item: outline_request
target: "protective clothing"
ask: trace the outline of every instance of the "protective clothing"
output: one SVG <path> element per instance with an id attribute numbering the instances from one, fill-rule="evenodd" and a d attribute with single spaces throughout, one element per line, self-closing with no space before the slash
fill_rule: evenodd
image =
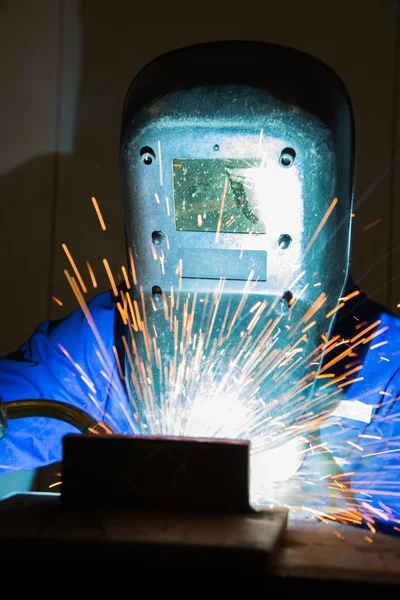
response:
<path id="1" fill-rule="evenodd" d="M 399 320 L 352 288 L 343 291 L 348 274 L 355 159 L 354 119 L 350 99 L 340 79 L 319 60 L 288 48 L 252 42 L 221 42 L 177 50 L 153 61 L 134 80 L 124 105 L 121 144 L 121 171 L 127 241 L 133 294 L 122 293 L 118 299 L 106 292 L 89 302 L 91 320 L 80 309 L 64 320 L 40 326 L 28 342 L 0 363 L 0 395 L 5 400 L 43 398 L 64 401 L 83 409 L 123 434 L 203 434 L 205 423 L 210 437 L 240 437 L 251 440 L 253 454 L 263 456 L 308 421 L 319 431 L 319 445 L 314 431 L 299 429 L 308 452 L 328 452 L 343 471 L 333 485 L 357 502 L 363 513 L 395 526 L 400 504 L 397 494 L 396 400 L 400 392 Z M 74 428 L 48 418 L 9 421 L 7 437 L 0 441 L 0 470 L 29 469 L 61 459 L 61 437 Z M 307 475 L 306 459 L 296 477 Z"/>
<path id="2" fill-rule="evenodd" d="M 343 489 L 345 480 L 361 511 L 375 519 L 375 526 L 393 534 L 400 523 L 400 495 L 398 490 L 400 414 L 396 407 L 400 394 L 400 319 L 359 293 L 347 301 L 337 316 L 332 337 L 338 336 L 339 345 L 325 357 L 323 374 L 334 374 L 335 378 L 321 378 L 318 392 L 321 396 L 342 385 L 342 400 L 331 415 L 320 423 L 320 441 L 342 469 L 345 478 L 337 480 Z M 121 433 L 131 435 L 139 431 L 128 397 L 125 381 L 120 377 L 118 364 L 124 364 L 124 345 L 120 342 L 126 331 L 112 293 L 106 292 L 93 299 L 88 305 L 102 345 L 80 309 L 61 321 L 45 323 L 38 328 L 29 341 L 16 352 L 0 360 L 0 394 L 4 400 L 47 397 L 65 401 L 85 410 L 98 420 L 102 420 Z M 49 419 L 30 418 L 10 421 L 7 435 L 0 443 L 0 473 L 38 467 L 61 460 L 61 440 L 63 435 L 76 431 L 72 426 Z M 357 290 L 351 283 L 346 291 L 348 297 Z M 321 498 L 315 504 L 321 510 Z M 372 335 L 376 336 L 364 343 Z"/>
<path id="3" fill-rule="evenodd" d="M 133 434 L 137 432 L 128 403 L 124 385 L 119 375 L 113 347 L 116 340 L 122 340 L 115 329 L 120 325 L 112 294 L 108 291 L 93 299 L 89 305 L 96 328 L 96 333 L 101 335 L 101 344 L 80 308 L 65 319 L 40 325 L 29 340 L 18 351 L 0 360 L 0 395 L 4 401 L 31 398 L 44 398 L 65 401 L 83 409 L 97 419 L 106 421 L 122 434 Z M 7 436 L 0 441 L 0 473 L 18 469 L 32 469 L 61 459 L 61 440 L 63 435 L 77 431 L 73 426 L 57 420 L 42 418 L 9 420 Z"/>

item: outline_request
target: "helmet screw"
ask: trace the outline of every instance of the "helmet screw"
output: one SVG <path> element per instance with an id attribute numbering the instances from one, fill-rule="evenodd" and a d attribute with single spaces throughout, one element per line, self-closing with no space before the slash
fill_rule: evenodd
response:
<path id="1" fill-rule="evenodd" d="M 293 295 L 290 291 L 286 291 L 283 295 L 279 302 L 278 301 L 277 310 L 278 314 L 282 315 L 283 316 L 288 314 L 293 301 Z"/>
<path id="2" fill-rule="evenodd" d="M 152 287 L 152 294 L 155 305 L 157 309 L 159 309 L 163 308 L 163 303 L 162 290 L 158 285 L 157 287 L 156 285 Z"/>
<path id="3" fill-rule="evenodd" d="M 292 238 L 287 234 L 281 234 L 278 240 L 278 244 L 280 248 L 284 250 L 288 248 L 292 240 Z"/>
<path id="4" fill-rule="evenodd" d="M 141 159 L 143 163 L 147 166 L 151 165 L 156 156 L 154 151 L 151 147 L 145 146 L 141 148 L 140 153 Z"/>
<path id="5" fill-rule="evenodd" d="M 281 153 L 279 160 L 279 162 L 280 166 L 284 168 L 288 168 L 292 166 L 294 162 L 296 155 L 296 151 L 292 148 L 285 148 Z"/>
<path id="6" fill-rule="evenodd" d="M 161 245 L 164 240 L 164 234 L 160 231 L 153 231 L 152 234 L 152 243 L 157 246 L 157 245 Z"/>

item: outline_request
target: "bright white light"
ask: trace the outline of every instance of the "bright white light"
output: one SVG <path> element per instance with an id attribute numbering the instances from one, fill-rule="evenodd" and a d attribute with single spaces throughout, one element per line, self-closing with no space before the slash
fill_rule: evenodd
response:
<path id="1" fill-rule="evenodd" d="M 296 473 L 300 467 L 303 459 L 304 453 L 305 442 L 298 438 L 294 438 L 286 443 L 272 449 L 251 455 L 250 469 L 251 467 L 250 495 L 252 503 L 257 504 L 261 504 L 270 499 L 279 484 L 292 478 Z"/>
<path id="2" fill-rule="evenodd" d="M 226 168 L 233 181 L 242 183 L 246 192 L 246 199 L 254 214 L 264 223 L 268 225 L 267 237 L 276 240 L 280 232 L 288 230 L 298 234 L 302 232 L 303 208 L 302 185 L 297 168 L 283 169 L 276 160 L 269 160 L 266 167 L 256 168 Z"/>
<path id="3" fill-rule="evenodd" d="M 245 401 L 241 401 L 235 392 L 230 392 L 218 398 L 213 394 L 206 396 L 202 394 L 195 397 L 194 401 L 187 409 L 187 418 L 184 429 L 184 435 L 194 437 L 211 437 L 237 439 L 243 429 L 243 424 L 249 416 L 249 407 Z"/>
<path id="4" fill-rule="evenodd" d="M 283 436 L 285 427 L 280 422 L 276 422 L 261 409 L 259 400 L 255 397 L 249 398 L 242 392 L 243 382 L 237 381 L 237 386 L 223 393 L 221 387 L 203 382 L 191 401 L 186 395 L 184 389 L 176 388 L 174 395 L 164 407 L 162 414 L 157 418 L 152 419 L 152 433 L 159 435 L 169 435 L 200 438 L 241 439 L 250 442 L 250 500 L 253 505 L 262 505 L 274 500 L 277 492 L 284 487 L 284 483 L 291 479 L 299 469 L 304 455 L 305 441 L 298 438 L 292 439 L 282 444 L 267 450 L 252 452 L 252 443 L 255 449 L 272 437 L 276 441 Z"/>

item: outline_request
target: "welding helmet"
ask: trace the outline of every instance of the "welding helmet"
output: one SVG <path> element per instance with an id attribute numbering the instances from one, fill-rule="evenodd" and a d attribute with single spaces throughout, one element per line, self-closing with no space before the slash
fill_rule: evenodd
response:
<path id="1" fill-rule="evenodd" d="M 231 41 L 202 44 L 175 50 L 153 60 L 133 80 L 124 103 L 121 144 L 121 167 L 127 243 L 134 291 L 127 303 L 131 338 L 127 346 L 127 371 L 136 418 L 143 433 L 251 439 L 254 453 L 275 447 L 321 409 L 313 394 L 324 350 L 329 351 L 329 335 L 348 273 L 355 155 L 353 115 L 349 97 L 340 79 L 322 62 L 300 51 L 267 43 Z"/>

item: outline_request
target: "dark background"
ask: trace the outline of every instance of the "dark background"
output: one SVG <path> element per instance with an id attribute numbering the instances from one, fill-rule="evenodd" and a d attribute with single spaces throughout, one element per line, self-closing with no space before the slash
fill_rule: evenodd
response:
<path id="1" fill-rule="evenodd" d="M 101 260 L 106 256 L 116 275 L 125 261 L 122 207 L 120 197 L 118 152 L 121 109 L 129 83 L 142 66 L 159 54 L 178 47 L 199 42 L 229 39 L 250 39 L 287 45 L 313 54 L 335 69 L 348 88 L 355 108 L 358 144 L 356 201 L 354 225 L 352 275 L 370 296 L 400 314 L 400 183 L 400 171 L 395 160 L 399 153 L 400 114 L 398 108 L 399 51 L 399 2 L 388 0 L 282 1 L 254 0 L 250 2 L 217 1 L 189 2 L 117 0 L 1 0 L 0 5 L 0 141 L 0 280 L 0 355 L 13 350 L 30 335 L 39 321 L 62 317 L 77 306 L 63 274 L 67 261 L 61 246 L 65 241 L 83 274 L 91 296 L 109 286 Z M 8 490 L 23 486 L 22 474 L 0 478 L 0 496 Z M 108 229 L 101 231 L 90 197 L 97 197 Z M 99 283 L 98 290 L 92 289 L 84 260 L 90 260 Z M 56 305 L 51 296 L 61 299 L 63 306 Z"/>

